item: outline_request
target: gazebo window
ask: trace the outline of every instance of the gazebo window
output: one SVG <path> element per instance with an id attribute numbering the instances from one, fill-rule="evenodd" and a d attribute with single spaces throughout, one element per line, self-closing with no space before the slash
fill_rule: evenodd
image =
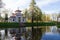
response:
<path id="1" fill-rule="evenodd" d="M 21 18 L 19 17 L 18 16 L 18 21 L 21 22 Z"/>
<path id="2" fill-rule="evenodd" d="M 15 19 L 12 20 L 15 21 Z"/>
<path id="3" fill-rule="evenodd" d="M 25 17 L 23 17 L 23 22 L 25 19 Z"/>

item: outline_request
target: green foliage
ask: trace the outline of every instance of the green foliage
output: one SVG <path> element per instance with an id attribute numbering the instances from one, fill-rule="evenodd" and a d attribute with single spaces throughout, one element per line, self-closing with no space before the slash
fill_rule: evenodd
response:
<path id="1" fill-rule="evenodd" d="M 56 24 L 56 22 L 38 22 L 38 25 L 37 23 L 37 22 L 33 23 L 25 23 L 26 25 L 24 26 L 33 26 L 31 25 L 36 26 L 38 26 L 36 25 L 41 26 L 55 26 Z"/>
<path id="2" fill-rule="evenodd" d="M 28 16 L 28 19 L 32 19 L 32 15 L 33 16 L 33 20 L 36 21 L 42 21 L 42 13 L 41 9 L 37 6 L 36 7 L 36 3 L 35 0 L 32 0 L 29 7 L 29 11 L 28 9 L 26 14 L 29 14 L 25 16 Z"/>
<path id="3" fill-rule="evenodd" d="M 36 4 L 35 0 L 32 0 L 30 4 L 30 6 L 34 6 Z"/>
<path id="4" fill-rule="evenodd" d="M 23 12 L 25 17 L 28 18 L 29 17 L 28 10 L 26 8 Z"/>
<path id="5" fill-rule="evenodd" d="M 29 23 L 27 22 L 22 25 L 25 27 L 38 26 L 36 25 L 41 26 L 58 26 L 60 29 L 60 22 L 56 23 L 58 22 L 39 22 L 37 25 L 37 22 L 33 23 Z M 17 23 L 13 23 L 7 22 L 0 22 L 0 28 L 19 28 L 21 24 Z"/>
<path id="6" fill-rule="evenodd" d="M 33 16 L 35 21 L 38 21 L 36 20 L 41 21 L 42 21 L 42 13 L 41 9 L 37 6 L 35 6 L 34 12 Z"/>
<path id="7" fill-rule="evenodd" d="M 0 22 L 0 28 L 18 28 L 19 27 L 19 23 L 15 23 L 5 22 Z"/>
<path id="8" fill-rule="evenodd" d="M 60 22 L 57 22 L 57 27 L 60 28 Z"/>

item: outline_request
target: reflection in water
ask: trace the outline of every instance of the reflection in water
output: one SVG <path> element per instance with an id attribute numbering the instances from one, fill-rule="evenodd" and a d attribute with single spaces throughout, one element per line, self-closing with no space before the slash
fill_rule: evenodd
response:
<path id="1" fill-rule="evenodd" d="M 55 26 L 52 26 L 50 29 L 52 30 L 50 31 L 56 33 L 57 31 L 57 27 Z"/>
<path id="2" fill-rule="evenodd" d="M 8 37 L 10 40 L 13 40 L 14 39 L 14 35 L 15 37 L 19 37 L 20 34 L 21 40 L 23 39 L 25 39 L 25 40 L 30 40 L 32 35 L 31 35 L 31 29 L 30 30 L 23 29 L 21 28 L 22 30 L 21 31 L 22 33 L 18 34 L 19 31 L 19 28 L 13 28 L 13 29 L 10 29 L 9 27 L 7 35 L 8 34 Z M 42 39 L 45 40 L 45 38 L 48 40 L 47 38 L 54 37 L 55 38 L 55 35 L 56 37 L 59 37 L 58 31 L 57 31 L 57 27 L 56 26 L 52 26 L 50 29 L 51 29 L 51 32 L 47 32 L 47 33 L 43 34 Z M 4 40 L 5 39 L 6 40 L 5 38 L 5 30 L 0 30 L 0 33 L 1 33 L 1 40 Z M 25 30 L 22 32 L 22 30 Z M 35 30 L 35 31 L 37 31 Z M 10 32 L 12 32 L 10 33 Z M 51 39 L 52 40 L 52 38 Z M 25 31 L 26 30 L 26 31 Z M 36 33 L 35 33 L 36 34 Z M 17 39 L 17 38 L 16 39 Z"/>
<path id="3" fill-rule="evenodd" d="M 5 36 L 5 30 L 0 30 L 0 36 L 1 34 L 0 39 L 3 40 L 4 40 Z"/>
<path id="4" fill-rule="evenodd" d="M 56 26 L 52 26 L 51 28 L 51 32 L 46 32 L 48 33 L 43 34 L 41 40 L 60 40 L 60 33 L 58 32 L 58 28 Z"/>
<path id="5" fill-rule="evenodd" d="M 42 36 L 42 40 L 60 40 L 60 34 L 56 33 L 57 34 L 53 33 L 46 33 Z"/>
<path id="6" fill-rule="evenodd" d="M 29 30 L 24 29 L 26 28 L 21 28 L 21 32 L 19 34 L 19 28 L 8 28 L 7 36 L 5 36 L 5 30 L 0 30 L 1 38 L 0 39 L 3 40 L 13 40 L 15 36 L 15 39 L 18 40 L 20 39 L 22 40 L 25 39 L 23 40 L 31 39 L 31 29 Z"/>

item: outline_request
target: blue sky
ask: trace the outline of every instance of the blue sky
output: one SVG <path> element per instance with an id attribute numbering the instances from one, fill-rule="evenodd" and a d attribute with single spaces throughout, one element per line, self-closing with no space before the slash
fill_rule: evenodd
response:
<path id="1" fill-rule="evenodd" d="M 60 0 L 34 0 L 36 1 L 36 5 L 44 12 L 47 13 L 51 13 L 60 12 Z M 5 6 L 8 10 L 8 8 L 12 10 L 16 10 L 19 6 L 20 11 L 21 10 L 28 8 L 31 1 L 32 0 L 3 0 L 3 2 L 7 5 Z"/>

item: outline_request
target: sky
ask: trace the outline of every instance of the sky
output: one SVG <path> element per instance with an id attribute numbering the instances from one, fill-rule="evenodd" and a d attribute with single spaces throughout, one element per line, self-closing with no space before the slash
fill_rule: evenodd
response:
<path id="1" fill-rule="evenodd" d="M 34 0 L 36 1 L 36 5 L 42 10 L 42 12 L 49 14 L 49 13 L 53 13 L 60 12 L 60 0 Z M 13 10 L 16 10 L 18 8 L 21 10 L 28 8 L 31 1 L 32 0 L 3 0 L 3 1 L 5 4 L 5 8 Z"/>

